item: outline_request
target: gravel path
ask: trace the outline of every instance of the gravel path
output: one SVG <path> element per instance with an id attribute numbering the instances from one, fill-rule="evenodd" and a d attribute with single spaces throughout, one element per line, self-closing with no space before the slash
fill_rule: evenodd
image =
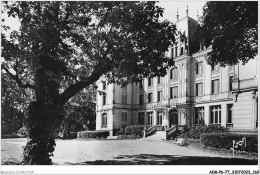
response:
<path id="1" fill-rule="evenodd" d="M 109 164 L 108 160 L 110 161 L 119 162 L 147 164 L 164 164 L 165 161 L 167 161 L 178 158 L 189 157 L 203 157 L 207 158 L 218 157 L 222 157 L 231 158 L 224 155 L 219 155 L 212 153 L 202 151 L 180 146 L 166 142 L 160 141 L 131 140 L 94 140 L 90 141 L 76 140 L 56 140 L 56 148 L 54 153 L 53 162 L 55 164 L 94 164 L 98 164 L 98 162 L 104 162 L 101 164 Z M 2 156 L 1 159 L 2 165 L 6 160 L 13 161 L 20 161 L 22 153 L 22 146 L 24 146 L 26 142 L 26 139 L 1 139 L 1 152 Z"/>

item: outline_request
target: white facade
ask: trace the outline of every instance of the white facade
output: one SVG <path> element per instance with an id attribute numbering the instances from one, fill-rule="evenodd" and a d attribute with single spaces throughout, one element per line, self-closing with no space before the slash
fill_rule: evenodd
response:
<path id="1" fill-rule="evenodd" d="M 105 85 L 107 80 L 104 77 L 97 81 L 98 91 L 103 93 L 97 93 L 97 103 L 96 130 L 105 130 L 112 131 L 128 125 L 135 125 L 139 124 L 150 125 L 160 125 L 169 127 L 176 125 L 189 127 L 202 124 L 211 125 L 211 124 L 223 126 L 235 130 L 242 130 L 253 131 L 257 129 L 258 113 L 258 87 L 257 83 L 259 74 L 257 65 L 259 64 L 258 57 L 245 65 L 241 65 L 221 67 L 217 65 L 213 67 L 207 64 L 206 60 L 207 54 L 212 48 L 198 48 L 196 53 L 191 54 L 191 47 L 195 48 L 197 43 L 191 41 L 195 39 L 195 33 L 194 29 L 198 22 L 189 17 L 185 18 L 177 22 L 176 27 L 180 26 L 179 34 L 183 34 L 188 35 L 187 40 L 181 40 L 180 35 L 176 38 L 176 44 L 169 48 L 168 56 L 172 57 L 175 61 L 175 66 L 169 69 L 166 75 L 160 78 L 154 77 L 149 85 L 149 79 L 144 79 L 142 83 L 133 83 L 124 88 L 114 84 Z"/>

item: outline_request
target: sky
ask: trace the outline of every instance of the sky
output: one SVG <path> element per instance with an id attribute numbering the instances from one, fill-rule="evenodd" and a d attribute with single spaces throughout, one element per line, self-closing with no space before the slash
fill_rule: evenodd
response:
<path id="1" fill-rule="evenodd" d="M 200 17 L 201 15 L 202 17 L 203 9 L 202 11 L 204 4 L 205 6 L 206 1 L 159 1 L 158 5 L 164 8 L 165 9 L 163 18 L 164 18 L 174 23 L 177 21 L 177 10 L 178 8 L 179 18 L 180 19 L 186 17 L 186 13 L 187 5 L 188 5 L 188 16 L 196 20 L 198 19 L 197 16 L 197 11 Z"/>
<path id="2" fill-rule="evenodd" d="M 164 8 L 165 9 L 164 12 L 163 19 L 166 19 L 174 23 L 177 21 L 176 17 L 177 13 L 177 9 L 178 9 L 179 15 L 179 19 L 181 19 L 185 17 L 186 16 L 186 12 L 187 6 L 188 4 L 188 13 L 190 17 L 197 20 L 197 10 L 200 17 L 201 15 L 202 17 L 202 9 L 206 2 L 207 1 L 173 1 L 165 0 L 163 1 L 159 1 L 158 5 Z M 20 25 L 17 19 L 12 18 L 12 17 L 9 18 L 8 19 L 6 14 L 2 14 L 2 18 L 5 18 L 5 20 L 4 24 L 10 26 L 11 30 L 19 30 Z"/>

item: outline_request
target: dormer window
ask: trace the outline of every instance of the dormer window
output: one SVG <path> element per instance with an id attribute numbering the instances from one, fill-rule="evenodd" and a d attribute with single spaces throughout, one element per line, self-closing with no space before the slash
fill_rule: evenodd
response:
<path id="1" fill-rule="evenodd" d="M 178 55 L 178 46 L 176 46 L 175 49 L 175 57 L 179 56 Z"/>
<path id="2" fill-rule="evenodd" d="M 153 78 L 149 77 L 148 80 L 148 86 L 152 86 L 153 80 L 152 82 Z"/>
<path id="3" fill-rule="evenodd" d="M 103 90 L 107 89 L 106 88 L 106 82 L 103 82 Z"/>

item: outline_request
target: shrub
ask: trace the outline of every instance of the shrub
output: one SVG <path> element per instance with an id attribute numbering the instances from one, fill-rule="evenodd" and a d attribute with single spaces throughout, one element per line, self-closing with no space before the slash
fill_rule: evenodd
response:
<path id="1" fill-rule="evenodd" d="M 138 137 L 142 137 L 143 135 L 143 131 L 145 127 L 144 125 L 132 125 L 130 126 L 126 126 L 125 128 L 121 128 L 117 133 L 117 135 L 132 135 Z"/>
<path id="2" fill-rule="evenodd" d="M 77 138 L 83 139 L 96 138 L 107 138 L 105 137 L 109 136 L 109 131 L 81 131 L 77 133 Z"/>
<path id="3" fill-rule="evenodd" d="M 200 126 L 194 126 L 189 130 L 183 132 L 177 137 L 191 138 L 196 139 L 200 139 L 200 135 L 204 133 L 217 133 L 228 132 L 228 130 L 223 127 L 218 126 L 214 125 L 208 125 L 210 126 L 204 125 Z"/>
<path id="4" fill-rule="evenodd" d="M 116 135 L 125 135 L 125 130 L 126 129 L 122 128 L 118 131 L 117 131 Z"/>
<path id="5" fill-rule="evenodd" d="M 121 129 L 113 129 L 113 136 L 118 136 L 120 134 L 118 134 Z"/>
<path id="6" fill-rule="evenodd" d="M 142 125 L 130 125 L 132 126 L 127 126 L 124 130 L 124 135 L 132 135 L 142 137 L 143 135 L 144 126 Z"/>
<path id="7" fill-rule="evenodd" d="M 201 135 L 201 142 L 206 146 L 218 148 L 222 148 L 229 149 L 232 147 L 233 147 L 233 140 L 240 141 L 241 141 L 243 137 L 246 137 L 246 147 L 241 147 L 241 149 L 239 150 L 250 152 L 258 152 L 258 135 L 256 134 L 245 134 L 227 133 L 205 133 Z"/>
<path id="8" fill-rule="evenodd" d="M 27 136 L 28 135 L 28 131 L 26 127 L 24 125 L 23 127 L 19 129 L 17 133 L 21 135 L 23 135 Z"/>

